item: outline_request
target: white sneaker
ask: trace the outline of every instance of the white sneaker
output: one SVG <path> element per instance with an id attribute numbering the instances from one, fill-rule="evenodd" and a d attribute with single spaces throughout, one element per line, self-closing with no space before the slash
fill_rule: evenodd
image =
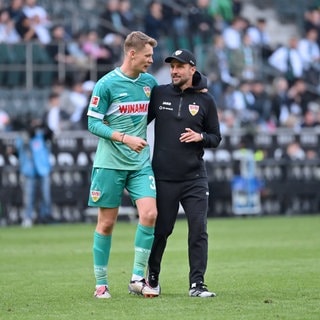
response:
<path id="1" fill-rule="evenodd" d="M 144 280 L 146 279 L 142 279 L 140 280 L 130 281 L 128 288 L 130 294 L 142 295 L 147 298 L 149 298 L 158 297 L 160 292 L 160 286 L 153 288 Z"/>
<path id="2" fill-rule="evenodd" d="M 161 288 L 159 283 L 156 287 L 151 287 L 149 284 L 150 288 L 151 288 L 156 292 L 158 296 L 159 296 L 161 292 Z"/>
<path id="3" fill-rule="evenodd" d="M 108 286 L 104 285 L 100 285 L 102 286 L 97 286 L 95 291 L 94 293 L 94 297 L 99 298 L 111 298 L 111 296 L 109 292 Z"/>
<path id="4" fill-rule="evenodd" d="M 26 218 L 22 221 L 21 226 L 24 228 L 31 228 L 33 226 L 33 222 L 32 219 L 28 218 Z"/>
<path id="5" fill-rule="evenodd" d="M 200 298 L 214 297 L 217 295 L 213 292 L 208 291 L 207 287 L 204 283 L 200 282 L 201 283 L 193 283 L 189 291 L 189 296 L 192 297 L 202 297 Z"/>

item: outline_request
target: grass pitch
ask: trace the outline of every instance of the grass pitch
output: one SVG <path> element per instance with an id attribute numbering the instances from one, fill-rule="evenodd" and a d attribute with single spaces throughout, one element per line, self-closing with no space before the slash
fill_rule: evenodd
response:
<path id="1" fill-rule="evenodd" d="M 209 260 L 206 279 L 209 289 L 217 292 L 217 297 L 205 299 L 188 297 L 187 229 L 185 220 L 178 220 L 174 233 L 169 239 L 162 266 L 161 280 L 162 294 L 159 298 L 149 299 L 128 295 L 127 286 L 131 273 L 133 257 L 133 240 L 136 225 L 126 222 L 118 222 L 114 234 L 109 269 L 111 299 L 101 300 L 93 298 L 94 281 L 91 250 L 94 224 L 39 226 L 27 230 L 17 227 L 0 228 L 0 320 L 37 320 L 66 319 L 70 320 L 107 319 L 146 319 L 151 320 L 174 319 L 262 320 L 266 319 L 293 320 L 320 320 L 320 215 L 312 216 L 280 217 L 258 217 L 226 219 L 210 219 L 208 223 L 209 241 Z"/>

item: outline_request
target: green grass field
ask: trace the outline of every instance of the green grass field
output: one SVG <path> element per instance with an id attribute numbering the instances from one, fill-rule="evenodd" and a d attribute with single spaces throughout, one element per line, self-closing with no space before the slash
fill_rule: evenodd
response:
<path id="1" fill-rule="evenodd" d="M 14 227 L 0 228 L 0 320 L 35 320 L 66 319 L 70 320 L 107 319 L 153 319 L 157 320 L 168 319 L 230 319 L 261 320 L 266 319 L 289 320 L 320 320 L 320 215 L 312 216 L 235 218 L 231 219 L 210 219 L 208 223 L 209 239 L 209 259 L 206 281 L 210 289 L 217 293 L 217 297 L 206 299 L 188 297 L 188 272 L 186 238 L 186 224 L 184 220 L 178 220 L 174 233 L 169 240 L 167 250 L 164 257 L 161 276 L 162 294 L 159 298 L 149 299 L 128 295 L 127 286 L 131 273 L 133 254 L 133 240 L 135 225 L 127 222 L 119 222 L 115 228 L 109 268 L 110 287 L 112 298 L 107 300 L 93 298 L 94 282 L 91 251 L 94 224 L 39 226 L 29 229 Z"/>

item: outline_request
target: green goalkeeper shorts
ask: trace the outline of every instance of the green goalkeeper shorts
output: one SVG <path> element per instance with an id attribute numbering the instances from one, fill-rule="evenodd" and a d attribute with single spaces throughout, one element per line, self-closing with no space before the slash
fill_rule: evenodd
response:
<path id="1" fill-rule="evenodd" d="M 105 208 L 112 208 L 119 207 L 122 200 L 124 189 L 128 190 L 131 200 L 134 202 L 139 199 L 147 197 L 156 198 L 156 193 L 155 180 L 152 168 L 149 166 L 139 170 L 134 171 L 132 170 L 119 170 L 100 168 L 93 168 L 91 178 L 91 183 L 88 204 L 89 206 Z"/>

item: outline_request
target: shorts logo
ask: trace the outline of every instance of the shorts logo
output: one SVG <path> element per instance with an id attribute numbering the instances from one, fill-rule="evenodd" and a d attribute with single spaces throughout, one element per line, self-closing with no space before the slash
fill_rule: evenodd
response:
<path id="1" fill-rule="evenodd" d="M 98 201 L 101 195 L 101 192 L 96 190 L 91 190 L 90 195 L 91 193 L 91 197 L 94 202 Z"/>
<path id="2" fill-rule="evenodd" d="M 143 88 L 143 89 L 147 97 L 150 97 L 151 92 L 151 88 L 148 86 L 144 87 Z"/>
<path id="3" fill-rule="evenodd" d="M 90 105 L 92 105 L 93 107 L 97 107 L 99 103 L 100 97 L 96 96 L 94 96 L 91 98 Z"/>
<path id="4" fill-rule="evenodd" d="M 192 116 L 194 116 L 198 113 L 199 109 L 199 106 L 197 105 L 191 105 L 190 103 L 189 108 L 189 112 L 190 112 Z"/>

